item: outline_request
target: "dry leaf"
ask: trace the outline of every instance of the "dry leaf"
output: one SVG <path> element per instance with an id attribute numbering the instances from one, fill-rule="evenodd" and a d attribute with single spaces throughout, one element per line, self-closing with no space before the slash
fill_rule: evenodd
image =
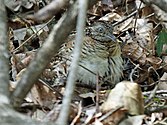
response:
<path id="1" fill-rule="evenodd" d="M 127 110 L 123 108 L 118 108 L 117 110 L 113 111 L 111 109 L 112 113 L 112 114 L 109 115 L 110 112 L 107 113 L 102 116 L 102 117 L 106 117 L 103 121 L 102 119 L 102 123 L 105 125 L 116 125 L 125 118 L 127 117 Z"/>
<path id="2" fill-rule="evenodd" d="M 160 66 L 162 62 L 162 59 L 158 57 L 153 56 L 151 57 L 147 57 L 146 60 L 152 65 L 154 69 L 158 69 Z"/>
<path id="3" fill-rule="evenodd" d="M 124 46 L 123 50 L 122 50 L 125 57 L 127 57 L 127 56 L 134 61 L 138 60 L 137 61 L 141 64 L 144 65 L 146 61 L 146 54 L 147 54 L 144 49 L 140 46 L 139 47 L 138 43 L 132 42 L 134 43 L 130 43 Z"/>
<path id="4" fill-rule="evenodd" d="M 122 18 L 119 14 L 112 12 L 110 13 L 109 13 L 99 19 L 100 20 L 113 22 L 111 21 L 120 21 Z"/>
<path id="5" fill-rule="evenodd" d="M 32 89 L 31 90 L 29 98 L 31 98 L 31 99 L 35 104 L 39 104 L 39 105 L 47 107 L 51 109 L 52 107 L 53 109 L 53 106 L 57 99 L 56 95 L 48 88 L 42 84 L 40 83 L 36 83 Z"/>
<path id="6" fill-rule="evenodd" d="M 136 115 L 143 114 L 144 112 L 144 106 L 142 94 L 141 90 L 138 84 L 137 83 L 127 82 L 129 81 L 124 81 L 119 83 L 118 83 L 114 89 L 112 90 L 111 91 L 109 95 L 107 101 L 102 104 L 101 109 L 102 112 L 106 112 L 117 107 L 123 107 L 128 110 L 129 114 Z"/>

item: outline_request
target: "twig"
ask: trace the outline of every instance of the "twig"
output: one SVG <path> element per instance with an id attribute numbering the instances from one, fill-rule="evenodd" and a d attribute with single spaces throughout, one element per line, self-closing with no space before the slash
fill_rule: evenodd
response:
<path id="1" fill-rule="evenodd" d="M 108 111 L 106 114 L 99 118 L 99 121 L 102 121 L 106 119 L 110 116 L 115 112 L 121 109 L 122 108 L 124 107 L 118 106 L 116 107 L 112 110 Z"/>
<path id="2" fill-rule="evenodd" d="M 78 67 L 79 59 L 79 58 L 81 54 L 81 49 L 84 36 L 84 30 L 86 18 L 86 14 L 88 2 L 88 0 L 78 0 L 79 5 L 79 11 L 77 25 L 77 32 L 75 44 L 73 53 L 74 53 L 72 62 L 71 63 L 70 68 L 70 72 L 68 77 L 67 78 L 67 83 L 66 88 L 64 94 L 63 102 L 62 107 L 62 111 L 61 109 L 60 114 L 56 122 L 57 125 L 67 125 L 67 122 L 70 108 L 70 104 L 72 97 L 73 92 L 74 92 L 76 76 L 77 75 L 76 72 Z"/>
<path id="3" fill-rule="evenodd" d="M 145 102 L 146 104 L 152 100 L 152 99 L 155 95 L 158 88 L 158 84 L 157 84 L 152 91 L 150 95 L 146 101 Z M 160 77 L 156 70 L 152 67 L 149 67 L 148 70 L 149 72 L 152 68 L 158 77 L 158 81 L 160 78 Z"/>
<path id="4" fill-rule="evenodd" d="M 97 78 L 96 83 L 96 114 L 99 113 L 99 86 L 100 88 L 99 83 L 99 75 L 96 75 L 96 80 Z"/>
<path id="5" fill-rule="evenodd" d="M 133 32 L 135 36 L 135 30 L 137 22 L 137 16 L 138 18 L 140 8 L 142 4 L 142 3 L 141 1 L 138 9 L 137 7 L 137 12 L 134 24 L 134 31 Z"/>
<path id="6" fill-rule="evenodd" d="M 130 18 L 135 15 L 138 11 L 136 10 L 130 14 L 127 16 L 125 16 L 127 17 L 122 20 L 113 24 L 113 27 L 122 23 L 126 20 Z"/>
<path id="7" fill-rule="evenodd" d="M 50 84 L 45 81 L 39 78 L 38 81 L 42 83 L 42 84 L 46 86 L 51 90 L 54 92 L 56 92 L 62 99 L 63 96 L 59 91 L 49 85 Z"/>
<path id="8" fill-rule="evenodd" d="M 166 94 L 167 96 L 167 90 L 158 90 L 157 89 L 156 94 Z M 144 94 L 146 96 L 151 94 L 151 91 L 147 91 L 149 92 L 143 92 L 143 96 Z"/>
<path id="9" fill-rule="evenodd" d="M 75 124 L 81 115 L 82 111 L 81 101 L 78 106 L 78 112 L 76 117 L 75 117 L 70 125 L 75 125 Z"/>
<path id="10" fill-rule="evenodd" d="M 130 81 L 133 82 L 133 78 L 132 78 L 135 71 L 139 66 L 139 64 L 137 64 L 134 69 L 133 68 L 130 74 Z"/>
<path id="11" fill-rule="evenodd" d="M 42 27 L 35 33 L 28 38 L 23 42 L 15 49 L 10 53 L 16 53 L 18 49 L 19 49 L 32 38 L 36 35 L 43 29 L 44 29 L 44 27 L 50 23 L 54 18 L 54 17 L 51 19 Z"/>
<path id="12" fill-rule="evenodd" d="M 149 109 L 148 111 L 146 108 L 145 114 L 150 114 L 156 112 L 162 112 L 166 110 L 167 110 L 167 105 L 163 105 L 165 106 L 161 106 L 157 107 L 159 106 Z"/>

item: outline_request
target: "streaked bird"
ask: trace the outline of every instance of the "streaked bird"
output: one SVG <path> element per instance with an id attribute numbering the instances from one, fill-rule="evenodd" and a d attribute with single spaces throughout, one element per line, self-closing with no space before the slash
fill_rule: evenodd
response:
<path id="1" fill-rule="evenodd" d="M 123 61 L 121 55 L 121 50 L 120 45 L 113 34 L 113 29 L 112 25 L 106 22 L 99 21 L 85 28 L 85 34 L 82 49 L 78 68 L 76 77 L 77 81 L 81 84 L 92 86 L 96 85 L 97 79 L 97 74 L 102 81 L 102 82 L 114 85 L 118 82 L 119 82 L 122 75 L 123 67 Z M 57 75 L 56 76 L 56 83 L 63 81 L 67 76 L 70 70 L 70 67 L 71 61 L 73 57 L 73 50 L 75 42 L 75 38 L 76 34 L 71 34 L 67 39 L 66 43 L 62 46 L 56 58 L 56 62 L 55 69 Z"/>

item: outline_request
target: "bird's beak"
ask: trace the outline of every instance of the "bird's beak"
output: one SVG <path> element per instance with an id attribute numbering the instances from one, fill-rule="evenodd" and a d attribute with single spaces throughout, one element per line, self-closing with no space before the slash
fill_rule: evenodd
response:
<path id="1" fill-rule="evenodd" d="M 112 34 L 111 34 L 106 37 L 110 37 L 108 38 L 110 39 L 114 42 L 118 42 L 117 41 L 116 37 Z"/>

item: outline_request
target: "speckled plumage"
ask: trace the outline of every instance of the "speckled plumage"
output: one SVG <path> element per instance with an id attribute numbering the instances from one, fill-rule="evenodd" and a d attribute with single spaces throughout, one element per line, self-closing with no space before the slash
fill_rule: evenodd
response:
<path id="1" fill-rule="evenodd" d="M 94 74 L 98 74 L 100 77 L 104 78 L 104 82 L 107 81 L 112 84 L 113 84 L 117 83 L 120 79 L 122 75 L 123 65 L 123 61 L 122 61 L 120 45 L 119 44 L 115 38 L 112 33 L 113 31 L 112 25 L 104 22 L 97 22 L 92 25 L 86 28 L 86 34 L 84 38 L 80 60 L 79 65 L 80 63 L 79 69 L 78 67 L 76 79 L 84 84 L 95 85 L 95 84 L 97 80 L 97 76 Z M 57 61 L 58 62 L 55 66 L 55 70 L 57 71 L 58 75 L 56 82 L 61 81 L 60 79 L 67 76 L 67 75 L 70 70 L 70 66 L 71 60 L 73 55 L 72 52 L 74 45 L 75 38 L 75 34 L 68 36 L 67 42 L 63 45 L 59 51 Z M 85 69 L 89 69 L 91 71 L 89 71 Z"/>

